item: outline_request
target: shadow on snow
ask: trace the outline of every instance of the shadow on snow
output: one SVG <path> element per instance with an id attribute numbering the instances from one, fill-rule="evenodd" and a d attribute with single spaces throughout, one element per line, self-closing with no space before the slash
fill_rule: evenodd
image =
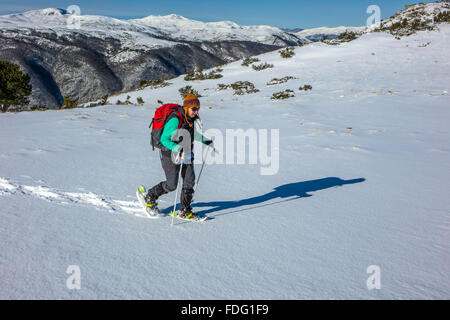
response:
<path id="1" fill-rule="evenodd" d="M 233 201 L 223 201 L 201 202 L 193 203 L 193 207 L 211 207 L 213 208 L 197 211 L 199 215 L 205 215 L 209 213 L 232 209 L 237 209 L 235 210 L 214 214 L 214 216 L 218 216 L 252 209 L 276 204 L 288 201 L 296 200 L 300 198 L 313 196 L 307 192 L 313 192 L 343 185 L 364 182 L 364 178 L 345 180 L 335 177 L 329 177 L 325 178 L 299 182 L 286 184 L 274 188 L 274 190 L 268 193 L 259 196 Z M 277 199 L 279 198 L 283 200 L 267 203 L 268 201 Z M 163 212 L 170 212 L 172 207 L 163 210 Z M 252 206 L 248 208 L 240 208 L 245 206 Z"/>

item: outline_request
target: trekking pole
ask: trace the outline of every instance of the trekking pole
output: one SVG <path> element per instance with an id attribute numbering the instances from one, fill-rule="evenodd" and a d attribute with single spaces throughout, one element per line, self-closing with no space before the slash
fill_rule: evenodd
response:
<path id="1" fill-rule="evenodd" d="M 209 148 L 212 146 L 208 145 L 205 157 L 204 157 L 201 169 L 195 186 L 194 189 L 194 194 L 195 192 L 197 187 L 203 170 L 206 160 L 206 159 L 208 155 Z"/>
<path id="2" fill-rule="evenodd" d="M 176 192 L 174 203 L 174 205 L 172 213 L 172 217 L 171 226 L 173 226 L 174 217 L 175 215 L 176 203 L 177 203 L 179 187 L 181 178 L 182 170 L 184 161 L 182 159 L 181 164 L 178 179 L 177 187 Z"/>

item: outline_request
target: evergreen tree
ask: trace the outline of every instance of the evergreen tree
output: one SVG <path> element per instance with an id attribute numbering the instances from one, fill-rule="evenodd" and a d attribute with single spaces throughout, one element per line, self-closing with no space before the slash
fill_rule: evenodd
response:
<path id="1" fill-rule="evenodd" d="M 0 61 L 0 108 L 3 112 L 7 111 L 10 106 L 14 106 L 25 105 L 29 103 L 28 96 L 31 94 L 32 88 L 29 75 L 22 73 L 18 65 L 11 63 L 7 61 Z"/>

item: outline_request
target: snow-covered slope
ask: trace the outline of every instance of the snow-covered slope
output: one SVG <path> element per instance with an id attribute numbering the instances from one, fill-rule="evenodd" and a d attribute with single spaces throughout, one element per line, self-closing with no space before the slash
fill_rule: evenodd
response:
<path id="1" fill-rule="evenodd" d="M 133 103 L 140 96 L 146 103 L 142 106 L 104 106 L 96 108 L 0 114 L 0 276 L 0 298 L 113 299 L 250 299 L 449 299 L 448 265 L 450 260 L 450 205 L 449 92 L 449 24 L 443 24 L 438 31 L 423 31 L 399 40 L 386 33 L 366 34 L 353 41 L 336 46 L 317 43 L 295 48 L 295 57 L 283 60 L 277 52 L 260 55 L 258 59 L 274 64 L 273 68 L 257 72 L 236 62 L 223 66 L 222 79 L 186 82 L 181 77 L 171 80 L 171 86 L 128 93 Z M 260 167 L 268 164 L 212 164 L 205 167 L 195 198 L 194 209 L 214 219 L 204 224 L 177 222 L 172 228 L 168 217 L 157 220 L 144 218 L 134 194 L 138 184 L 150 187 L 163 179 L 158 153 L 150 149 L 148 125 L 159 99 L 165 102 L 181 102 L 178 89 L 190 84 L 203 95 L 201 114 L 205 129 L 216 129 L 216 143 L 224 158 L 228 151 L 219 143 L 218 131 L 225 135 L 226 129 L 279 129 L 279 169 L 276 175 L 260 176 Z M 245 80 L 254 83 L 259 92 L 241 96 L 233 95 L 232 89 L 217 91 L 219 83 L 228 84 Z M 70 265 L 78 266 L 81 273 L 81 290 L 70 290 L 66 285 Z M 368 266 L 377 265 L 381 273 L 381 289 L 367 289 Z M 272 93 L 291 88 L 296 96 L 280 101 L 270 99 Z M 160 198 L 160 207 L 168 214 L 173 202 L 174 192 Z M 296 77 L 282 84 L 267 86 L 268 81 L 287 76 Z M 313 86 L 311 91 L 298 91 L 306 84 Z M 110 99 L 126 99 L 126 94 Z M 198 145 L 196 158 L 201 159 Z"/>
<path id="2" fill-rule="evenodd" d="M 428 3 L 422 3 L 411 5 L 406 5 L 405 9 L 395 14 L 385 21 L 382 21 L 378 30 L 385 31 L 397 36 L 407 36 L 421 30 L 432 30 L 436 29 L 439 23 L 450 23 L 450 3 L 447 1 L 438 1 L 440 2 Z"/>
<path id="3" fill-rule="evenodd" d="M 389 28 L 393 25 L 401 23 L 404 19 L 409 23 L 416 21 L 420 23 L 427 24 L 434 23 L 438 22 L 437 16 L 440 14 L 444 14 L 450 12 L 450 3 L 447 1 L 440 1 L 442 2 L 427 3 L 423 3 L 410 5 L 406 5 L 405 9 L 395 14 L 391 17 L 382 23 L 385 28 Z"/>
<path id="4" fill-rule="evenodd" d="M 341 26 L 339 27 L 330 28 L 328 27 L 323 27 L 308 29 L 303 30 L 296 33 L 295 34 L 300 37 L 313 41 L 322 40 L 326 35 L 328 38 L 337 37 L 345 32 L 364 33 L 368 28 L 364 26 L 358 27 L 349 27 Z"/>

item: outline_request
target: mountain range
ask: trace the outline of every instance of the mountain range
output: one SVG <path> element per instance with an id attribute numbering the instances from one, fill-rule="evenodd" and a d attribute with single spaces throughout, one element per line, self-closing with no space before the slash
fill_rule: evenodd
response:
<path id="1" fill-rule="evenodd" d="M 338 39 L 343 34 L 352 33 L 350 40 L 370 31 L 386 31 L 398 36 L 407 35 L 416 30 L 432 29 L 435 23 L 448 20 L 449 2 L 412 5 L 383 22 L 377 30 L 366 27 L 345 27 L 283 30 L 279 28 L 265 25 L 243 26 L 231 21 L 207 22 L 196 21 L 174 14 L 163 16 L 150 16 L 139 19 L 124 20 L 103 16 L 73 14 L 64 9 L 50 8 L 0 16 L 0 60 L 5 60 L 18 64 L 24 72 L 30 75 L 33 88 L 29 105 L 12 108 L 8 111 L 18 111 L 39 108 L 59 109 L 65 100 L 80 104 L 107 96 L 136 89 L 143 80 L 170 79 L 193 70 L 206 69 L 243 58 L 276 50 L 283 47 L 302 45 L 326 39 Z"/>
<path id="2" fill-rule="evenodd" d="M 179 15 L 151 16 L 141 19 L 123 20 L 102 16 L 70 14 L 66 9 L 48 8 L 23 13 L 0 16 L 0 59 L 10 61 L 20 65 L 21 69 L 30 76 L 33 89 L 29 105 L 16 108 L 15 110 L 25 110 L 38 107 L 58 108 L 63 104 L 64 98 L 81 103 L 122 91 L 136 89 L 142 80 L 165 78 L 171 78 L 195 69 L 209 68 L 227 62 L 263 53 L 287 46 L 291 46 L 310 42 L 309 38 L 300 34 L 287 32 L 275 27 L 267 26 L 242 26 L 230 21 L 211 22 L 207 23 L 188 19 Z"/>

